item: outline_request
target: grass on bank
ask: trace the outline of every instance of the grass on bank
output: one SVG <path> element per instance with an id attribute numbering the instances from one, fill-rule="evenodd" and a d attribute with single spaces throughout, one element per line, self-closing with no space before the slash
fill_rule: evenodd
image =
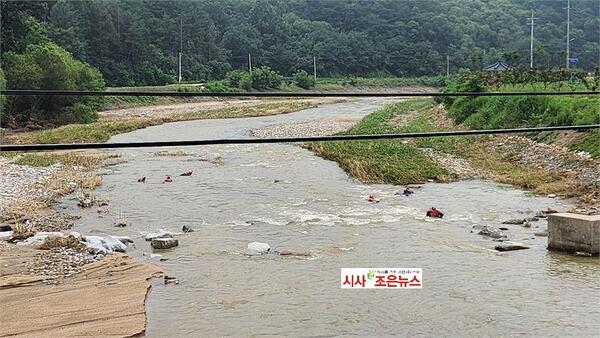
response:
<path id="1" fill-rule="evenodd" d="M 120 119 L 101 121 L 85 124 L 77 124 L 67 125 L 51 129 L 13 135 L 12 141 L 16 143 L 32 144 L 67 143 L 94 142 L 107 142 L 111 136 L 164 123 L 182 121 L 203 119 L 234 118 L 264 116 L 287 113 L 317 106 L 315 102 L 303 101 L 290 101 L 281 103 L 269 103 L 246 107 L 236 107 L 177 114 L 166 117 Z"/>
<path id="2" fill-rule="evenodd" d="M 433 179 L 437 181 L 447 181 L 457 177 L 416 148 L 430 148 L 438 152 L 449 154 L 465 159 L 481 176 L 502 183 L 512 185 L 542 194 L 554 193 L 563 197 L 574 197 L 583 195 L 586 191 L 577 181 L 545 170 L 516 163 L 512 158 L 516 154 L 506 154 L 498 152 L 489 141 L 493 138 L 488 136 L 461 136 L 455 137 L 420 138 L 407 143 L 400 140 L 324 142 L 308 144 L 308 148 L 325 158 L 335 161 L 352 176 L 366 182 L 377 183 L 388 183 L 400 185 L 423 182 L 427 179 Z M 406 101 L 386 106 L 380 110 L 369 115 L 353 128 L 344 134 L 376 134 L 398 132 L 422 132 L 458 129 L 436 105 L 430 98 Z"/>
<path id="3" fill-rule="evenodd" d="M 352 141 L 318 142 L 309 143 L 305 146 L 322 157 L 336 162 L 353 177 L 365 182 L 374 183 L 390 183 L 400 185 L 425 182 L 429 179 L 440 181 L 449 181 L 455 178 L 453 174 L 437 163 L 431 160 L 426 154 L 401 140 L 381 140 L 377 141 Z M 348 135 L 361 134 L 381 134 L 399 131 L 400 130 L 387 122 L 398 114 L 422 108 L 426 103 L 419 100 L 414 100 L 386 106 L 380 110 L 369 115 L 351 129 L 340 134 Z"/>
<path id="4" fill-rule="evenodd" d="M 34 167 L 47 167 L 55 164 L 60 163 L 66 166 L 79 166 L 88 169 L 96 167 L 102 163 L 106 158 L 117 156 L 115 155 L 100 155 L 96 154 L 92 155 L 81 152 L 49 153 L 9 153 L 2 153 L 2 157 L 13 158 L 17 157 L 12 163 L 18 165 L 22 165 Z"/>

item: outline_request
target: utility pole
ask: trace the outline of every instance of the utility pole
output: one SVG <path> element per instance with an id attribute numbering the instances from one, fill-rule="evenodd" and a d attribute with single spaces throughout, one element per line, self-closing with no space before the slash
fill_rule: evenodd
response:
<path id="1" fill-rule="evenodd" d="M 182 20 L 180 17 L 180 49 L 178 57 L 178 83 L 181 84 L 182 78 L 182 44 L 183 46 L 182 39 Z"/>
<path id="2" fill-rule="evenodd" d="M 567 0 L 567 26 L 566 47 L 566 68 L 568 71 L 570 64 L 570 0 Z"/>
<path id="3" fill-rule="evenodd" d="M 449 55 L 447 52 L 446 59 L 446 76 L 449 77 L 450 71 L 450 62 Z"/>
<path id="4" fill-rule="evenodd" d="M 251 55 L 249 52 L 248 56 L 248 60 L 249 72 L 250 76 L 252 76 L 252 66 Z"/>
<path id="5" fill-rule="evenodd" d="M 317 73 L 316 62 L 316 58 L 317 57 L 313 56 L 313 71 L 315 83 L 317 80 Z"/>
<path id="6" fill-rule="evenodd" d="M 531 26 L 530 37 L 530 68 L 533 68 L 533 56 L 534 36 L 534 20 L 538 19 L 536 18 L 534 18 L 534 12 L 532 9 L 531 13 L 530 22 L 527 24 Z"/>

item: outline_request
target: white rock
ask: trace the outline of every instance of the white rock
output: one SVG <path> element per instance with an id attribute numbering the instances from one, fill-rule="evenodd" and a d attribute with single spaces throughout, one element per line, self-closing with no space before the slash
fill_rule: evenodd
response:
<path id="1" fill-rule="evenodd" d="M 271 252 L 271 248 L 269 244 L 265 243 L 257 242 L 252 242 L 247 244 L 247 252 L 245 252 L 249 255 L 260 255 L 264 254 L 269 253 Z"/>
<path id="2" fill-rule="evenodd" d="M 7 241 L 11 239 L 12 237 L 13 231 L 2 231 L 4 232 L 0 232 L 0 241 Z"/>
<path id="3" fill-rule="evenodd" d="M 18 243 L 16 244 L 18 245 L 31 246 L 35 248 L 39 248 L 45 242 L 47 238 L 51 236 L 56 237 L 66 237 L 66 235 L 60 232 L 39 232 L 34 235 L 35 236 L 30 237 L 25 240 Z"/>
<path id="4" fill-rule="evenodd" d="M 119 252 L 125 252 L 127 247 L 117 238 L 113 236 L 108 236 L 104 237 L 98 236 L 84 236 L 85 243 L 88 247 L 92 253 L 101 253 L 105 254 L 108 252 L 116 251 Z"/>
<path id="5" fill-rule="evenodd" d="M 73 231 L 72 231 L 68 234 L 78 239 L 82 240 L 82 236 L 81 233 Z"/>
<path id="6" fill-rule="evenodd" d="M 556 196 L 556 194 L 548 194 L 547 197 L 550 198 L 555 198 Z"/>

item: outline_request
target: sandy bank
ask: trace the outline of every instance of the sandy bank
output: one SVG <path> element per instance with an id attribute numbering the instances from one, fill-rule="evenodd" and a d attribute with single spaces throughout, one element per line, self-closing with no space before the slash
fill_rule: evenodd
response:
<path id="1" fill-rule="evenodd" d="M 83 266 L 80 272 L 69 278 L 30 273 L 27 264 L 43 251 L 3 244 L 0 250 L 0 302 L 3 306 L 0 336 L 11 335 L 34 336 L 128 336 L 144 333 L 145 327 L 145 299 L 150 287 L 150 279 L 160 274 L 159 268 L 153 265 L 137 262 L 123 254 L 112 253 L 99 261 Z M 58 283 L 51 285 L 43 284 L 44 280 L 53 280 Z"/>

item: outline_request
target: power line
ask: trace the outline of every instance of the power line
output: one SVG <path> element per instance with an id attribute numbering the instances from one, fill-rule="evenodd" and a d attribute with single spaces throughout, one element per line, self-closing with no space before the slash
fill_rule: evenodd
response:
<path id="1" fill-rule="evenodd" d="M 600 128 L 600 124 L 595 125 L 541 127 L 509 129 L 475 130 L 405 133 L 366 135 L 342 135 L 307 137 L 269 138 L 260 139 L 256 138 L 228 139 L 196 140 L 188 141 L 161 141 L 139 142 L 103 143 L 86 143 L 38 144 L 0 145 L 0 150 L 8 152 L 38 151 L 55 150 L 98 149 L 135 148 L 161 147 L 215 145 L 234 144 L 261 144 L 306 142 L 335 141 L 371 140 L 394 139 L 453 136 L 478 135 L 505 134 L 550 131 L 576 130 L 580 131 Z"/>
<path id="2" fill-rule="evenodd" d="M 570 64 L 570 8 L 570 0 L 567 0 L 567 9 L 566 7 L 567 13 L 567 26 L 566 45 L 566 68 L 568 71 Z"/>
<path id="3" fill-rule="evenodd" d="M 57 90 L 35 90 L 5 89 L 0 91 L 0 95 L 15 96 L 155 96 L 178 97 L 443 97 L 454 96 L 458 97 L 465 96 L 544 96 L 599 95 L 600 91 L 573 91 L 551 92 L 472 92 L 432 93 L 422 92 L 416 93 L 412 92 L 186 92 L 164 91 L 79 91 Z"/>

